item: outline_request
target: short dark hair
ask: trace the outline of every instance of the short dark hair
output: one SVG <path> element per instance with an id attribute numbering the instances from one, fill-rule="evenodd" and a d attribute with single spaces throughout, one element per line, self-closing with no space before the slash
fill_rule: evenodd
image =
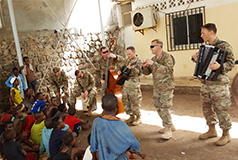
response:
<path id="1" fill-rule="evenodd" d="M 47 118 L 44 122 L 45 125 L 47 129 L 51 129 L 52 127 L 52 119 L 51 118 Z"/>
<path id="2" fill-rule="evenodd" d="M 75 76 L 77 76 L 80 72 L 81 71 L 77 70 L 75 72 Z"/>
<path id="3" fill-rule="evenodd" d="M 115 95 L 110 93 L 102 97 L 102 108 L 107 111 L 112 111 L 118 108 L 118 101 Z"/>
<path id="4" fill-rule="evenodd" d="M 37 121 L 40 117 L 41 119 L 41 113 L 44 113 L 40 111 L 37 111 L 34 115 L 34 117 Z"/>
<path id="5" fill-rule="evenodd" d="M 74 139 L 73 134 L 71 133 L 67 133 L 69 134 L 65 134 L 62 138 L 62 141 L 65 146 L 70 146 L 70 145 Z"/>
<path id="6" fill-rule="evenodd" d="M 59 104 L 58 106 L 58 110 L 61 112 L 63 112 L 65 108 L 65 104 Z"/>
<path id="7" fill-rule="evenodd" d="M 72 116 L 76 113 L 76 109 L 73 107 L 69 107 L 68 112 L 68 114 Z"/>
<path id="8" fill-rule="evenodd" d="M 51 96 L 51 102 L 53 99 L 57 99 L 57 97 L 53 96 L 52 98 Z"/>
<path id="9" fill-rule="evenodd" d="M 135 51 L 135 47 L 131 46 L 130 46 L 126 48 L 126 50 L 130 50 L 134 52 Z"/>
<path id="10" fill-rule="evenodd" d="M 9 105 L 4 105 L 2 109 L 3 109 L 3 112 L 8 112 L 11 108 L 11 106 Z"/>
<path id="11" fill-rule="evenodd" d="M 162 49 L 163 47 L 163 42 L 162 41 L 158 39 L 155 39 L 151 41 L 152 43 L 155 42 L 161 46 Z"/>
<path id="12" fill-rule="evenodd" d="M 3 134 L 3 139 L 7 142 L 11 141 L 14 134 L 15 133 L 11 130 L 6 130 Z"/>
<path id="13" fill-rule="evenodd" d="M 38 99 L 42 93 L 43 92 L 37 92 L 35 96 L 36 99 Z"/>
<path id="14" fill-rule="evenodd" d="M 57 115 L 57 117 L 52 118 L 52 121 L 51 126 L 54 128 L 58 128 L 56 127 L 60 124 L 59 119 L 60 119 Z"/>
<path id="15" fill-rule="evenodd" d="M 209 31 L 213 31 L 216 35 L 217 31 L 217 29 L 215 24 L 213 23 L 208 23 L 204 25 L 200 28 L 205 28 Z"/>
<path id="16" fill-rule="evenodd" d="M 4 124 L 4 128 L 7 128 L 8 124 L 13 124 L 13 122 L 9 120 L 10 121 L 5 121 Z"/>
<path id="17" fill-rule="evenodd" d="M 53 72 L 56 73 L 60 71 L 60 68 L 56 67 L 54 69 L 53 67 Z"/>
<path id="18" fill-rule="evenodd" d="M 108 48 L 104 46 L 103 45 L 100 49 L 100 52 L 102 52 L 102 50 Z"/>
<path id="19" fill-rule="evenodd" d="M 15 70 L 19 71 L 17 67 L 13 67 L 12 72 L 16 71 Z"/>
<path id="20" fill-rule="evenodd" d="M 26 59 L 28 59 L 30 58 L 26 56 L 24 57 L 23 58 L 24 63 Z"/>

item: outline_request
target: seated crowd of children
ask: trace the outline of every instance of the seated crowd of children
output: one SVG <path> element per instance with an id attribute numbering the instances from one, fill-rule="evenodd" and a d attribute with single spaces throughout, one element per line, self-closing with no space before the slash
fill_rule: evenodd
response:
<path id="1" fill-rule="evenodd" d="M 117 98 L 112 94 L 105 95 L 102 99 L 102 106 L 105 114 L 101 117 L 95 119 L 93 123 L 92 131 L 88 139 L 89 144 L 92 144 L 86 150 L 86 151 L 74 146 L 75 144 L 75 137 L 78 136 L 81 130 L 90 128 L 88 121 L 84 121 L 75 117 L 76 109 L 70 106 L 68 110 L 64 104 L 59 104 L 58 100 L 55 96 L 50 99 L 47 94 L 46 97 L 43 93 L 39 92 L 34 95 L 33 89 L 29 88 L 25 91 L 25 95 L 23 99 L 17 87 L 20 81 L 16 78 L 12 78 L 10 83 L 13 84 L 10 93 L 10 102 L 11 106 L 5 106 L 1 119 L 0 126 L 0 154 L 4 160 L 27 159 L 39 159 L 40 155 L 45 153 L 49 160 L 85 159 L 102 160 L 118 160 L 134 158 L 135 153 L 144 159 L 147 155 L 140 154 L 140 145 L 128 126 L 125 122 L 116 117 L 118 106 Z"/>
<path id="2" fill-rule="evenodd" d="M 49 100 L 48 96 L 45 96 L 43 93 L 39 92 L 34 95 L 33 89 L 29 88 L 25 91 L 25 97 L 23 101 L 17 88 L 19 83 L 17 78 L 12 80 L 13 86 L 10 93 L 10 106 L 4 106 L 0 124 L 0 153 L 2 158 L 8 160 L 19 159 L 39 159 L 40 155 L 44 154 L 44 157 L 47 157 L 52 160 L 55 159 L 62 159 L 62 155 L 71 157 L 68 159 L 74 159 L 78 157 L 77 159 L 82 159 L 84 154 L 84 150 L 77 148 L 73 148 L 75 141 L 75 137 L 78 136 L 80 131 L 84 129 L 88 129 L 91 127 L 86 120 L 86 122 L 75 117 L 76 109 L 71 107 L 67 110 L 65 104 L 59 104 L 57 98 L 53 97 Z"/>

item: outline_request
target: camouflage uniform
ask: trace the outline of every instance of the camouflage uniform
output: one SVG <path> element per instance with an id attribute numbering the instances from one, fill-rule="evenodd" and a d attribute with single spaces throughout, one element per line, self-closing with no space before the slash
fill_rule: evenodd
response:
<path id="1" fill-rule="evenodd" d="M 105 73 L 106 75 L 107 65 L 107 60 L 104 60 L 102 56 L 101 57 L 98 62 L 98 66 L 100 70 L 100 74 L 101 80 L 105 80 L 106 78 L 104 77 L 106 77 Z M 125 59 L 121 56 L 119 55 L 115 55 L 117 56 L 115 59 L 111 58 L 109 58 L 109 68 L 111 68 L 116 69 L 117 67 L 117 63 L 119 63 L 123 61 Z M 104 85 L 100 86 L 102 87 L 102 95 L 106 94 L 104 93 L 105 87 Z"/>
<path id="2" fill-rule="evenodd" d="M 231 127 L 230 115 L 228 114 L 228 110 L 231 104 L 231 100 L 229 88 L 229 79 L 227 73 L 229 71 L 231 71 L 234 66 L 234 55 L 233 55 L 231 46 L 226 42 L 222 41 L 217 38 L 216 39 L 213 45 L 224 50 L 229 52 L 228 53 L 225 62 L 222 67 L 224 67 L 223 68 L 216 81 L 209 81 L 201 79 L 202 84 L 201 89 L 201 94 L 203 110 L 203 113 L 206 119 L 207 123 L 207 125 L 212 125 L 217 123 L 217 117 L 219 121 L 220 128 L 225 129 L 230 129 Z"/>
<path id="3" fill-rule="evenodd" d="M 88 98 L 89 102 L 88 103 L 89 107 L 92 107 L 96 101 L 96 95 L 95 80 L 92 74 L 86 71 L 87 72 L 83 72 L 83 77 L 81 78 L 76 78 L 75 82 L 74 89 L 70 97 L 70 105 L 75 106 L 76 102 L 76 98 L 80 96 L 82 92 L 88 91 Z"/>
<path id="4" fill-rule="evenodd" d="M 60 93 L 60 89 L 64 90 L 62 91 L 64 92 L 68 90 L 68 78 L 63 70 L 62 72 L 61 70 L 61 75 L 59 77 L 55 75 L 55 74 L 54 72 L 51 76 L 50 74 L 49 82 L 50 80 L 51 90 L 56 94 L 57 92 L 60 96 L 61 95 Z"/>
<path id="5" fill-rule="evenodd" d="M 140 111 L 139 108 L 141 107 L 142 97 L 140 86 L 140 79 L 139 77 L 142 73 L 142 66 L 143 60 L 138 57 L 137 56 L 135 60 L 133 60 L 127 59 L 120 64 L 122 67 L 130 65 L 128 64 L 133 64 L 135 61 L 136 63 L 133 67 L 135 68 L 131 70 L 131 72 L 128 78 L 125 82 L 122 89 L 122 99 L 124 107 L 125 110 L 128 115 L 134 115 L 138 116 L 140 115 Z M 123 72 L 125 69 L 121 71 Z"/>
<path id="6" fill-rule="evenodd" d="M 173 100 L 174 83 L 173 80 L 173 67 L 175 63 L 175 61 L 172 55 L 163 51 L 161 55 L 159 57 L 155 56 L 151 59 L 154 63 L 155 64 L 144 67 L 142 73 L 148 76 L 151 72 L 153 76 L 153 94 L 154 106 L 156 107 L 157 111 L 161 118 L 163 122 L 163 126 L 166 127 L 170 127 L 172 124 L 172 120 L 171 115 L 169 109 L 173 104 L 172 100 Z"/>

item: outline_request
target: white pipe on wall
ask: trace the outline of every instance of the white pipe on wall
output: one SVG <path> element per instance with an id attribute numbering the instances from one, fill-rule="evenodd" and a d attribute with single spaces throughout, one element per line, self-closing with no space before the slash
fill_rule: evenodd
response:
<path id="1" fill-rule="evenodd" d="M 14 38 L 16 49 L 18 59 L 19 65 L 19 66 L 23 66 L 23 61 L 21 53 L 20 45 L 17 31 L 15 20 L 14 11 L 13 9 L 12 0 L 8 0 L 8 5 L 10 16 L 12 27 Z M 25 83 L 25 87 L 28 88 L 26 81 L 25 75 L 23 74 L 24 79 Z"/>
<path id="2" fill-rule="evenodd" d="M 98 0 L 98 4 L 99 12 L 100 20 L 101 28 L 102 42 L 103 46 L 107 46 L 106 45 L 104 33 L 104 28 L 102 18 L 101 9 L 100 0 Z"/>
<path id="3" fill-rule="evenodd" d="M 18 58 L 19 66 L 23 66 L 23 62 L 21 52 L 19 41 L 17 30 L 15 20 L 14 12 L 12 2 L 12 0 L 8 0 L 8 5 L 10 16 L 12 27 L 14 38 L 16 49 Z"/>

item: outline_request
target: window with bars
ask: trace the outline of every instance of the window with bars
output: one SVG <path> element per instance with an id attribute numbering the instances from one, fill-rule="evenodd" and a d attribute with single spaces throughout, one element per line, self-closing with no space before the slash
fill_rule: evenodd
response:
<path id="1" fill-rule="evenodd" d="M 167 41 L 168 52 L 169 51 L 185 50 L 194 49 L 198 49 L 202 43 L 203 41 L 201 37 L 200 36 L 201 28 L 205 23 L 205 7 L 197 7 L 199 8 L 195 8 L 183 11 L 175 12 L 166 14 L 165 17 Z"/>

